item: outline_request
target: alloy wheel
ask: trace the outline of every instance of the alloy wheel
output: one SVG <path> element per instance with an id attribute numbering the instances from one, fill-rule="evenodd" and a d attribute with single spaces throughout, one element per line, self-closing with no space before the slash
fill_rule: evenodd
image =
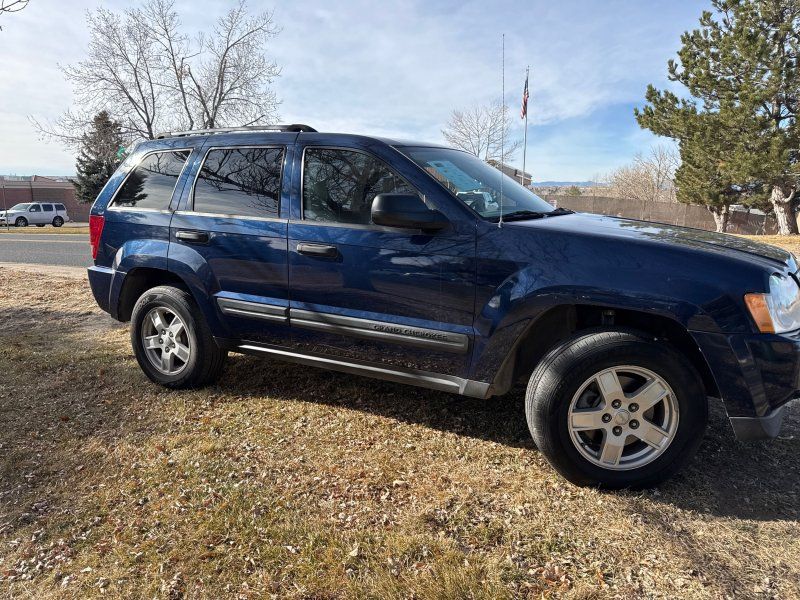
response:
<path id="1" fill-rule="evenodd" d="M 187 365 L 192 353 L 191 344 L 185 325 L 179 316 L 169 308 L 162 305 L 151 309 L 145 316 L 142 322 L 141 333 L 142 344 L 146 355 L 151 364 L 160 372 L 167 375 L 175 375 L 181 372 Z"/>
<path id="2" fill-rule="evenodd" d="M 674 438 L 678 428 L 679 418 L 678 403 L 671 388 L 664 379 L 649 369 L 626 365 L 606 369 L 593 375 L 582 384 L 571 400 L 568 415 L 568 429 L 572 443 L 585 459 L 605 469 L 618 470 L 628 470 L 642 467 L 656 460 L 667 448 Z"/>

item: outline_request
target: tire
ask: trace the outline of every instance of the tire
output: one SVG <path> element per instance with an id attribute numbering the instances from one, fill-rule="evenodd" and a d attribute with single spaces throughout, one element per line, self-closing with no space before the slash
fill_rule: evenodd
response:
<path id="1" fill-rule="evenodd" d="M 669 478 L 691 459 L 699 446 L 706 426 L 708 413 L 707 398 L 701 379 L 692 365 L 670 345 L 638 331 L 617 329 L 582 332 L 560 343 L 541 360 L 530 379 L 526 395 L 526 417 L 534 442 L 551 465 L 569 481 L 582 486 L 596 486 L 610 489 L 651 487 Z M 660 397 L 650 408 L 642 408 Z M 638 398 L 642 406 L 633 401 Z"/>
<path id="2" fill-rule="evenodd" d="M 228 353 L 218 347 L 195 302 L 185 290 L 170 286 L 158 286 L 144 292 L 134 306 L 131 321 L 131 340 L 134 353 L 141 368 L 151 381 L 172 389 L 186 389 L 203 387 L 216 381 L 222 373 Z M 161 324 L 161 334 L 156 326 L 157 322 Z"/>
<path id="3" fill-rule="evenodd" d="M 52 225 L 57 228 L 62 226 L 64 223 L 63 217 L 57 216 L 52 220 Z"/>
<path id="4" fill-rule="evenodd" d="M 28 222 L 26 218 L 24 217 L 18 217 L 15 221 L 15 226 L 18 227 L 26 227 L 28 226 Z"/>

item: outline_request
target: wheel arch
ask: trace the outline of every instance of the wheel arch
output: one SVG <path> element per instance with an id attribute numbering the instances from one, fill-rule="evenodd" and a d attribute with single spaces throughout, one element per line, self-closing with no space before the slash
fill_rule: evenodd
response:
<path id="1" fill-rule="evenodd" d="M 565 304 L 552 307 L 531 322 L 515 342 L 492 382 L 492 394 L 502 394 L 507 392 L 519 381 L 528 378 L 540 360 L 559 342 L 578 332 L 603 326 L 624 327 L 637 330 L 667 342 L 684 355 L 697 371 L 709 396 L 720 397 L 718 386 L 710 368 L 697 343 L 684 325 L 675 319 L 666 316 L 630 309 L 599 305 L 577 304 Z"/>
<path id="2" fill-rule="evenodd" d="M 123 281 L 117 301 L 117 319 L 124 322 L 129 321 L 135 304 L 139 297 L 147 290 L 160 285 L 171 285 L 192 294 L 188 285 L 177 275 L 167 270 L 153 267 L 137 267 L 127 272 Z"/>

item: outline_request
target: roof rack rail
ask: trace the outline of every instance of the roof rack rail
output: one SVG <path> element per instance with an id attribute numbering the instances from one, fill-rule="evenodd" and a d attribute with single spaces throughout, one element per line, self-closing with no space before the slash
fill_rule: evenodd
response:
<path id="1" fill-rule="evenodd" d="M 155 139 L 161 139 L 194 135 L 205 135 L 238 132 L 254 132 L 265 131 L 288 132 L 317 132 L 317 130 L 305 124 L 289 124 L 279 125 L 257 125 L 226 128 L 219 128 L 192 130 L 173 132 L 165 132 L 157 135 Z"/>

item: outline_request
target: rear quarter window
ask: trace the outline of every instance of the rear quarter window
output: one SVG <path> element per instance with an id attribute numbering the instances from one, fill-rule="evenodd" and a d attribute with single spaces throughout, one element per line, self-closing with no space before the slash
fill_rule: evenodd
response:
<path id="1" fill-rule="evenodd" d="M 189 155 L 190 150 L 156 152 L 146 156 L 134 170 L 130 172 L 114 199 L 112 205 L 118 207 L 163 210 L 168 208 L 178 179 Z"/>
<path id="2" fill-rule="evenodd" d="M 55 210 L 58 211 L 65 211 L 66 209 L 64 205 L 62 204 L 55 204 Z"/>

